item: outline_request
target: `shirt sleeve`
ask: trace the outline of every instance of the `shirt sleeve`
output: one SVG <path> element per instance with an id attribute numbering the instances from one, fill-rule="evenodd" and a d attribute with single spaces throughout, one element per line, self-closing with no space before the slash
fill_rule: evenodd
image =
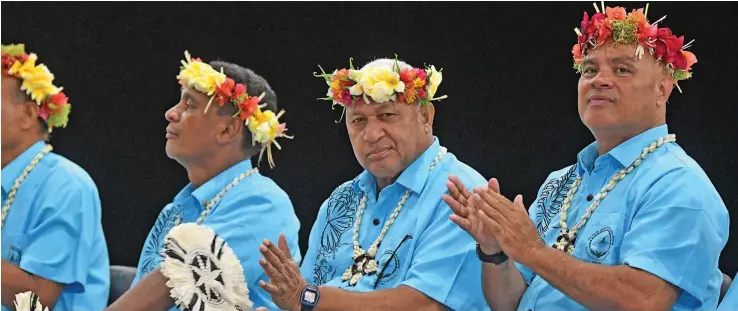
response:
<path id="1" fill-rule="evenodd" d="M 706 306 L 699 306 L 707 300 L 716 299 L 722 277 L 718 267 L 718 257 L 727 240 L 727 211 L 715 189 L 708 182 L 684 169 L 670 172 L 658 180 L 645 192 L 633 214 L 630 228 L 624 236 L 620 252 L 622 263 L 646 271 L 684 290 L 681 299 L 698 309 Z"/>
<path id="2" fill-rule="evenodd" d="M 435 208 L 435 214 L 423 232 L 418 238 L 412 261 L 402 284 L 413 288 L 454 310 L 481 310 L 486 309 L 486 303 L 479 287 L 481 283 L 481 263 L 476 256 L 476 243 L 472 237 L 448 218 L 453 211 L 443 200 Z M 484 184 L 483 180 L 478 183 L 464 182 L 465 186 L 472 187 Z"/>
<path id="3" fill-rule="evenodd" d="M 328 200 L 325 200 L 321 206 L 315 221 L 310 232 L 308 245 L 309 245 L 300 268 L 302 276 L 308 284 L 321 285 L 315 283 L 315 271 L 318 249 L 321 245 L 320 241 L 321 237 L 321 230 L 324 226 L 324 222 L 326 215 Z"/>
<path id="4" fill-rule="evenodd" d="M 101 205 L 97 189 L 90 181 L 62 176 L 58 174 L 51 174 L 42 187 L 53 190 L 48 191 L 44 189 L 38 200 L 38 212 L 35 216 L 32 227 L 29 231 L 23 255 L 20 262 L 20 268 L 28 272 L 48 280 L 67 285 L 67 289 L 76 292 L 83 292 L 86 284 L 89 268 L 91 251 L 101 222 Z"/>
<path id="5" fill-rule="evenodd" d="M 212 213 L 203 221 L 203 225 L 215 231 L 235 253 L 243 268 L 246 281 L 250 288 L 258 285 L 259 280 L 268 280 L 264 271 L 257 261 L 263 257 L 259 248 L 265 238 L 276 244 L 281 233 L 285 233 L 292 257 L 299 263 L 301 259 L 301 255 L 297 240 L 299 227 L 295 225 L 294 211 L 293 207 L 289 199 L 270 195 L 240 195 L 242 196 L 225 200 L 213 209 Z"/>

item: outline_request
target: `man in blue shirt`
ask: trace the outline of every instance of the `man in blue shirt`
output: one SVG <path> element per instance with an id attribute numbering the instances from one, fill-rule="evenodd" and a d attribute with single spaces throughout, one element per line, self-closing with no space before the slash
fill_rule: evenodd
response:
<path id="1" fill-rule="evenodd" d="M 288 310 L 344 311 L 357 310 L 458 310 L 471 311 L 488 309 L 479 290 L 481 266 L 474 253 L 475 242 L 470 237 L 448 220 L 450 209 L 441 199 L 448 175 L 453 173 L 468 187 L 487 184 L 480 174 L 448 152 L 433 135 L 432 127 L 435 110 L 431 102 L 443 76 L 433 67 L 426 69 L 413 68 L 403 62 L 383 59 L 369 63 L 360 70 L 340 70 L 331 75 L 324 75 L 330 86 L 329 99 L 346 108 L 346 125 L 355 156 L 365 170 L 357 177 L 339 186 L 322 205 L 310 235 L 308 250 L 300 270 L 289 256 L 289 250 L 280 239 L 277 248 L 268 240 L 262 248 L 265 258 L 261 262 L 270 280 L 262 283 L 280 308 Z"/>
<path id="2" fill-rule="evenodd" d="M 100 311 L 106 306 L 109 288 L 109 263 L 106 243 L 101 222 L 101 205 L 96 184 L 83 168 L 60 155 L 51 152 L 52 148 L 47 142 L 52 128 L 66 126 L 70 107 L 68 100 L 61 90 L 52 84 L 53 76 L 43 64 L 36 65 L 37 55 L 24 52 L 24 45 L 2 45 L 2 288 L 2 311 L 14 309 L 15 295 L 30 291 L 39 296 L 41 304 L 50 309 L 62 311 Z"/>
<path id="3" fill-rule="evenodd" d="M 220 299 L 227 295 L 215 286 L 197 293 L 198 301 L 173 301 L 169 298 L 170 286 L 177 285 L 175 279 L 165 285 L 160 266 L 164 259 L 161 254 L 167 234 L 178 223 L 197 223 L 212 230 L 223 239 L 234 252 L 242 267 L 250 300 L 255 304 L 277 310 L 267 294 L 256 284 L 267 278 L 258 263 L 258 247 L 264 239 L 276 239 L 281 232 L 286 232 L 288 244 L 294 251 L 290 254 L 299 261 L 301 256 L 298 246 L 299 223 L 289 197 L 274 181 L 260 174 L 252 166 L 251 157 L 264 151 L 272 165 L 270 146 L 276 144 L 275 139 L 284 136 L 284 124 L 278 124 L 276 95 L 265 79 L 250 70 L 235 64 L 218 61 L 207 64 L 192 58 L 186 53 L 187 61 L 178 78 L 183 86 L 180 102 L 167 111 L 165 116 L 169 123 L 166 132 L 166 154 L 187 169 L 190 182 L 161 212 L 145 242 L 132 288 L 108 310 L 177 310 L 175 302 L 184 304 L 193 309 L 193 304 L 214 305 L 221 303 Z M 222 266 L 206 264 L 197 269 L 213 269 L 213 281 L 228 282 L 228 271 L 219 270 Z M 210 241 L 206 241 L 205 248 L 210 248 Z"/>
<path id="4" fill-rule="evenodd" d="M 563 310 L 715 310 L 723 277 L 717 266 L 719 255 L 727 241 L 729 220 L 726 207 L 704 171 L 675 141 L 675 137 L 669 134 L 665 120 L 667 100 L 676 82 L 690 76 L 691 65 L 697 60 L 692 54 L 682 50 L 683 37 L 678 39 L 667 29 L 648 24 L 643 10 L 635 10 L 626 16 L 624 8 L 602 8 L 602 12 L 589 19 L 585 13 L 579 40 L 574 49 L 575 64 L 581 73 L 578 88 L 578 110 L 583 122 L 591 131 L 596 141 L 580 151 L 575 165 L 551 173 L 541 188 L 527 216 L 520 195 L 511 202 L 499 194 L 499 183 L 495 181 L 471 194 L 460 185 L 453 187 L 454 198 L 447 198 L 455 212 L 453 220 L 472 234 L 480 245 L 480 258 L 485 261 L 483 290 L 492 310 Z M 654 44 L 653 49 L 641 44 Z"/>

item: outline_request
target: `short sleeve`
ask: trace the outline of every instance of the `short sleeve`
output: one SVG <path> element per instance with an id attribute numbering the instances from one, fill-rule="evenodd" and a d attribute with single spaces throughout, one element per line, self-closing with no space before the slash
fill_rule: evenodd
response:
<path id="1" fill-rule="evenodd" d="M 67 285 L 70 290 L 76 292 L 83 292 L 86 285 L 90 261 L 89 254 L 91 253 L 101 220 L 101 209 L 99 196 L 96 187 L 89 182 L 83 180 L 71 178 L 64 178 L 52 173 L 45 184 L 53 184 L 52 191 L 44 191 L 39 197 L 38 202 L 39 210 L 28 233 L 23 255 L 20 264 L 20 268 L 28 272 L 58 283 Z"/>
<path id="2" fill-rule="evenodd" d="M 259 259 L 263 257 L 258 249 L 265 238 L 276 244 L 280 234 L 285 233 L 292 257 L 299 263 L 301 259 L 301 255 L 297 240 L 299 225 L 295 224 L 296 220 L 291 202 L 287 199 L 282 199 L 275 196 L 265 195 L 241 195 L 243 196 L 228 199 L 219 204 L 203 222 L 203 225 L 215 231 L 235 253 L 242 265 L 247 283 L 251 286 L 258 286 L 258 281 L 267 279 L 262 267 L 258 263 Z"/>
<path id="3" fill-rule="evenodd" d="M 681 300 L 686 304 L 700 308 L 701 304 L 716 297 L 722 277 L 718 269 L 719 255 L 727 240 L 727 211 L 715 190 L 685 169 L 679 169 L 668 173 L 655 182 L 644 194 L 632 215 L 631 227 L 624 236 L 620 253 L 622 262 L 626 265 L 646 271 L 684 290 Z"/>
<path id="4" fill-rule="evenodd" d="M 481 282 L 481 262 L 476 256 L 475 248 L 476 243 L 471 236 L 453 222 L 448 219 L 453 210 L 442 200 L 436 207 L 435 214 L 417 241 L 413 259 L 402 284 L 413 288 L 454 310 L 476 310 L 485 309 L 486 305 L 480 286 Z M 465 186 L 470 187 L 481 185 L 464 182 Z"/>
<path id="5" fill-rule="evenodd" d="M 316 219 L 311 229 L 309 237 L 309 246 L 307 250 L 300 269 L 303 277 L 308 284 L 319 285 L 322 284 L 315 284 L 315 268 L 318 249 L 321 245 L 320 241 L 321 237 L 321 230 L 324 226 L 324 220 L 326 216 L 326 211 L 329 200 L 325 200 L 321 206 Z"/>

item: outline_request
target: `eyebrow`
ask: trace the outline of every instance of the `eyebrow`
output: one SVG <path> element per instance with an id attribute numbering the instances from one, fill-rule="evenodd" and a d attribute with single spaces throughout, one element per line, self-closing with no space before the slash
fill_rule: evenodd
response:
<path id="1" fill-rule="evenodd" d="M 631 64 L 636 62 L 636 60 L 634 58 L 630 57 L 617 57 L 611 60 L 614 63 L 629 63 Z"/>

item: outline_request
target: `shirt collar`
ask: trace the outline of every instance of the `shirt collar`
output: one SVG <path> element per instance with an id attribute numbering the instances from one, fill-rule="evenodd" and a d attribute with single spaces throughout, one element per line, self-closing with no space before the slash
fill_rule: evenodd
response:
<path id="1" fill-rule="evenodd" d="M 430 172 L 430 165 L 435 159 L 441 149 L 440 143 L 437 137 L 434 136 L 433 143 L 408 167 L 403 171 L 397 179 L 396 183 L 418 194 L 422 192 Z M 371 193 L 376 191 L 376 180 L 372 174 L 365 169 L 355 181 L 354 186 L 366 193 Z"/>
<path id="2" fill-rule="evenodd" d="M 39 140 L 28 148 L 5 167 L 3 168 L 1 173 L 2 181 L 2 190 L 6 192 L 6 193 L 10 191 L 16 180 L 22 173 L 26 167 L 40 151 L 44 148 L 45 144 L 44 140 Z"/>
<path id="3" fill-rule="evenodd" d="M 604 155 L 599 157 L 598 145 L 596 141 L 584 148 L 578 155 L 578 171 L 580 175 L 584 172 L 591 173 L 594 167 L 595 162 L 598 162 L 600 158 L 604 159 L 609 158 L 614 159 L 623 168 L 628 166 L 642 153 L 644 148 L 660 138 L 668 135 L 668 126 L 664 124 L 645 131 L 627 140 L 614 148 Z"/>
<path id="4" fill-rule="evenodd" d="M 252 169 L 251 159 L 249 158 L 238 163 L 228 168 L 209 180 L 199 187 L 196 188 L 192 183 L 188 184 L 185 188 L 176 195 L 174 199 L 174 204 L 181 204 L 191 196 L 193 196 L 198 202 L 201 207 L 205 207 L 205 202 L 211 200 L 230 183 L 241 174 Z"/>

